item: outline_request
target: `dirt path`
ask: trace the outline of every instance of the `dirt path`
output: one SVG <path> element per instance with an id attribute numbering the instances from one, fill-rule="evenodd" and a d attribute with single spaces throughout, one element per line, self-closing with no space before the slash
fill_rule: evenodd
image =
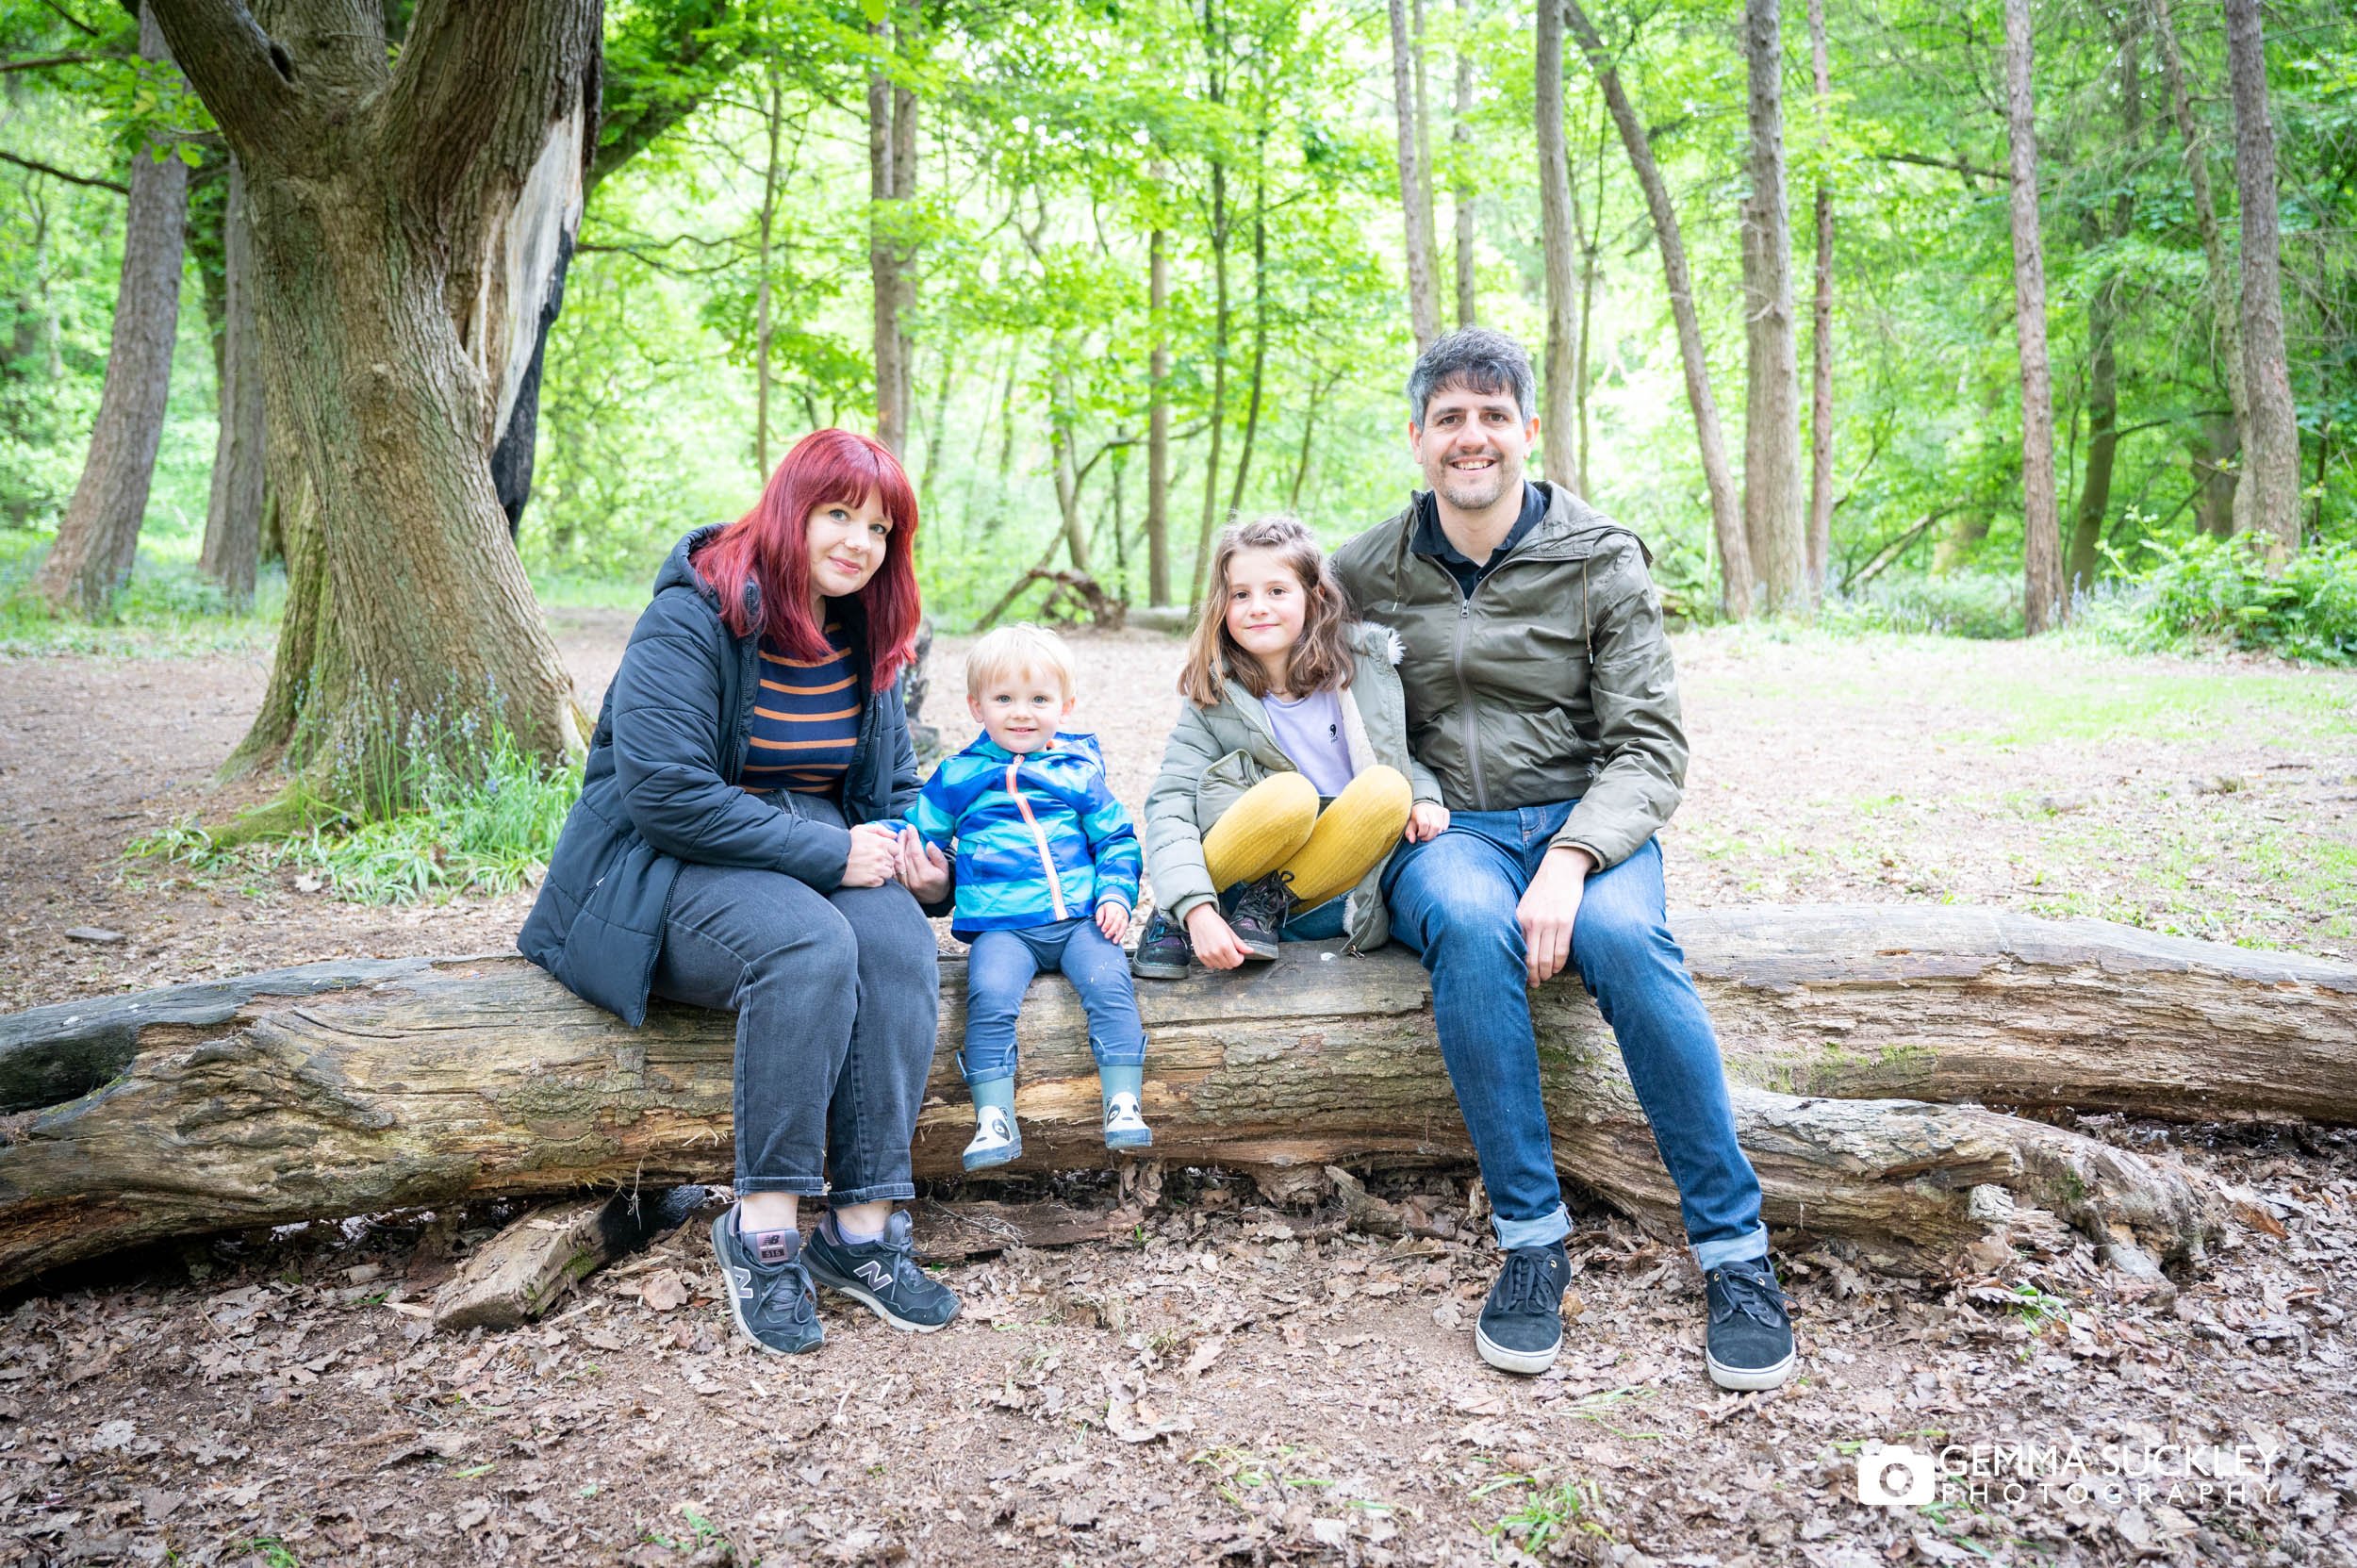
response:
<path id="1" fill-rule="evenodd" d="M 1581 1214 L 1566 1357 L 1535 1383 L 1489 1374 L 1467 1345 L 1492 1258 L 1463 1240 L 1391 1246 L 1181 1175 L 1111 1242 L 953 1266 L 966 1317 L 920 1344 L 830 1307 L 826 1351 L 792 1362 L 754 1357 L 726 1332 L 698 1229 L 602 1277 L 542 1328 L 483 1338 L 426 1339 L 412 1312 L 496 1215 L 311 1228 L 142 1255 L 15 1302 L 0 1337 L 0 1561 L 301 1562 L 1496 1562 L 1564 1555 L 1604 1562 L 1749 1563 L 2357 1561 L 2357 1142 L 2339 1132 L 2180 1131 L 2093 1118 L 2084 1129 L 2137 1147 L 2162 1147 L 2238 1184 L 2247 1230 L 2173 1300 L 2097 1270 L 2084 1245 L 1949 1287 L 1863 1274 L 1821 1252 L 1788 1261 L 1806 1369 L 1772 1397 L 1720 1396 L 1701 1376 L 1699 1282 L 1685 1256 L 1602 1213 Z M 2357 954 L 2357 680 L 2266 668 L 2064 655 L 2048 647 L 1710 633 L 1678 645 L 1695 759 L 1687 805 L 1665 838 L 1676 902 L 1955 899 L 2329 953 Z M 125 838 L 230 800 L 204 783 L 239 736 L 267 672 L 258 658 L 0 662 L 0 1009 L 325 956 L 505 948 L 525 896 L 403 910 L 354 909 L 277 880 L 207 880 L 119 856 Z M 2025 1441 L 2082 1452 L 2087 1472 L 1921 1510 L 1859 1505 L 1854 1445 L 1871 1440 L 1937 1449 Z M 1083 726 L 1102 734 L 1124 799 L 1140 801 L 1172 707 L 1170 641 L 1083 638 Z M 2241 1444 L 2267 1484 L 2168 1490 L 2146 1446 Z M 559 616 L 565 652 L 592 698 L 612 671 L 627 616 Z M 1463 1184 L 1404 1178 L 1471 1240 Z M 2142 1470 L 2143 1494 L 2103 1490 L 2106 1449 Z M 1113 1204 L 1108 1178 L 1072 1185 L 1080 1200 Z M 954 643 L 934 717 L 955 709 Z M 95 925 L 123 941 L 68 941 L 67 928 Z"/>

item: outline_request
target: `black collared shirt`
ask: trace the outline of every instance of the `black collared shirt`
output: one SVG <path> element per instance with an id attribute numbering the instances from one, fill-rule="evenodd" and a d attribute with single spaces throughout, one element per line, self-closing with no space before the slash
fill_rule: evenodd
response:
<path id="1" fill-rule="evenodd" d="M 1455 548 L 1440 524 L 1435 499 L 1429 491 L 1419 498 L 1411 548 L 1414 553 L 1434 559 L 1455 576 L 1468 600 L 1484 577 L 1496 569 L 1545 515 L 1546 496 L 1534 485 L 1525 481 L 1522 508 L 1516 522 L 1485 562 L 1476 564 Z"/>

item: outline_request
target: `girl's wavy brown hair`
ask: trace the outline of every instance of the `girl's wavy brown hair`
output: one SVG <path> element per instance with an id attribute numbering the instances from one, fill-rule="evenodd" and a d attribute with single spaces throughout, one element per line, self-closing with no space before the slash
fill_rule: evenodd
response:
<path id="1" fill-rule="evenodd" d="M 1344 636 L 1352 616 L 1346 596 L 1332 574 L 1313 536 L 1297 518 L 1280 513 L 1229 525 L 1218 537 L 1209 574 L 1209 586 L 1190 639 L 1178 684 L 1181 694 L 1199 707 L 1212 707 L 1225 699 L 1225 682 L 1234 680 L 1257 698 L 1266 698 L 1271 685 L 1258 660 L 1237 645 L 1225 625 L 1229 594 L 1228 570 L 1235 556 L 1247 549 L 1275 552 L 1301 584 L 1306 600 L 1303 630 L 1291 653 L 1285 687 L 1296 696 L 1346 686 L 1353 665 Z"/>

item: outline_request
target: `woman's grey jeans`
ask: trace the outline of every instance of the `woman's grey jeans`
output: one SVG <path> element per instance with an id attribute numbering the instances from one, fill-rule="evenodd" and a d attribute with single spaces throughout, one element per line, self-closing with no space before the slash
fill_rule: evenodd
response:
<path id="1" fill-rule="evenodd" d="M 672 891 L 652 990 L 668 999 L 737 1013 L 733 1091 L 737 1193 L 827 1194 L 835 1205 L 914 1198 L 910 1147 L 935 1047 L 939 1006 L 935 936 L 911 893 L 898 883 L 824 893 L 783 872 L 693 865 L 683 867 Z M 832 803 L 799 797 L 782 807 L 817 815 Z"/>

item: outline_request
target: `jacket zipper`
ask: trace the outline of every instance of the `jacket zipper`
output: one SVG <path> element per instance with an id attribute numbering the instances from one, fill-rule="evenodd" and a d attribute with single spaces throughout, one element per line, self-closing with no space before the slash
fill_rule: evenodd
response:
<path id="1" fill-rule="evenodd" d="M 1006 786 L 1033 838 L 1051 897 L 1051 906 L 1055 919 L 1061 921 L 1069 917 L 1067 906 L 1062 891 L 1060 877 L 1055 867 L 1047 836 L 1019 788 L 1018 773 L 1020 757 L 1011 758 L 1006 770 Z"/>
<path id="2" fill-rule="evenodd" d="M 1465 749 L 1476 809 L 1488 811 L 1489 803 L 1477 742 L 1475 702 L 1464 667 L 1465 639 L 1470 619 L 1471 597 L 1457 580 L 1454 572 L 1446 572 L 1454 586 L 1459 588 L 1460 611 L 1454 640 L 1452 659 L 1460 702 L 1462 740 Z"/>

